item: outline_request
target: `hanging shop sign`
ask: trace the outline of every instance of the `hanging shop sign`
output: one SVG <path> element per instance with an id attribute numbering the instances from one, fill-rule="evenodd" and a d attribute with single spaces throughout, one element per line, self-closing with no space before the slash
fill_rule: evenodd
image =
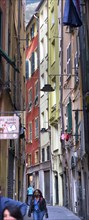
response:
<path id="1" fill-rule="evenodd" d="M 1 116 L 0 119 L 0 139 L 18 139 L 19 135 L 19 117 L 15 115 L 16 116 Z"/>

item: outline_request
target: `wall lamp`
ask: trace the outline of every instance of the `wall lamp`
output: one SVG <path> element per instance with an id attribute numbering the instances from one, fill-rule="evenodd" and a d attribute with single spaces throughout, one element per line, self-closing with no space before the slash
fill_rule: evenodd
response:
<path id="1" fill-rule="evenodd" d="M 53 92 L 54 90 L 52 86 L 50 85 L 52 84 L 45 84 L 43 88 L 42 87 L 41 91 L 46 92 Z"/>
<path id="2" fill-rule="evenodd" d="M 47 129 L 43 127 L 40 131 L 42 133 L 48 132 L 48 129 Z"/>
<path id="3" fill-rule="evenodd" d="M 46 129 L 46 128 L 43 127 L 40 131 L 42 133 L 46 133 L 47 132 L 51 133 L 51 128 L 50 127 Z"/>
<path id="4" fill-rule="evenodd" d="M 55 91 L 51 85 L 52 84 L 45 84 L 44 87 L 39 91 L 47 92 L 51 92 Z M 56 75 L 49 75 L 49 77 L 54 76 L 65 76 L 63 75 L 67 76 L 69 75 L 65 74 L 59 75 L 60 74 Z M 71 89 L 73 88 L 69 88 L 67 89 Z M 75 75 L 74 74 L 74 76 L 75 76 Z"/>

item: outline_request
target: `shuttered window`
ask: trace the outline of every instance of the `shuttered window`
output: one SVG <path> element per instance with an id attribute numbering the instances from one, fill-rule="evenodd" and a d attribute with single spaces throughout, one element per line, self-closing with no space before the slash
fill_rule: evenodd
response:
<path id="1" fill-rule="evenodd" d="M 79 80 L 78 71 L 78 53 L 76 52 L 74 60 L 74 66 L 75 78 L 75 85 L 78 84 Z"/>
<path id="2" fill-rule="evenodd" d="M 42 162 L 46 161 L 45 160 L 45 151 L 43 147 L 42 152 Z"/>
<path id="3" fill-rule="evenodd" d="M 75 143 L 77 143 L 79 138 L 78 137 L 78 126 L 79 128 L 78 121 L 78 109 L 75 113 Z"/>
<path id="4" fill-rule="evenodd" d="M 50 146 L 47 146 L 47 160 L 50 160 Z"/>
<path id="5" fill-rule="evenodd" d="M 39 134 L 39 121 L 37 117 L 35 120 L 35 138 L 38 138 Z"/>
<path id="6" fill-rule="evenodd" d="M 35 69 L 35 60 L 34 53 L 33 51 L 31 58 L 31 74 L 33 74 Z"/>
<path id="7" fill-rule="evenodd" d="M 35 38 L 34 37 L 34 23 L 31 28 L 31 33 L 30 31 L 31 35 L 31 39 Z"/>
<path id="8" fill-rule="evenodd" d="M 29 130 L 28 136 L 28 140 L 31 144 L 32 142 L 32 122 L 30 122 L 29 125 L 28 132 Z"/>
<path id="9" fill-rule="evenodd" d="M 29 62 L 30 61 L 26 60 L 26 79 L 30 78 L 29 77 Z"/>
<path id="10" fill-rule="evenodd" d="M 68 124 L 67 131 L 70 132 L 71 132 L 72 128 L 72 110 L 71 99 L 69 97 L 69 101 L 67 105 L 67 109 L 68 119 Z"/>
<path id="11" fill-rule="evenodd" d="M 70 76 L 71 74 L 71 44 L 69 44 L 69 46 L 67 48 L 67 75 Z"/>

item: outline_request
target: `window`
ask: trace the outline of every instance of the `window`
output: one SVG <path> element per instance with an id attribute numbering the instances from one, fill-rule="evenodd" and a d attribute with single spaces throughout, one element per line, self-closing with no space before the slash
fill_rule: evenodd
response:
<path id="1" fill-rule="evenodd" d="M 78 84 L 79 80 L 78 71 L 78 53 L 76 51 L 74 61 L 74 66 L 75 80 L 75 85 Z"/>
<path id="2" fill-rule="evenodd" d="M 52 126 L 52 135 L 53 139 L 52 144 L 53 151 L 60 149 L 59 148 L 58 140 L 59 140 L 58 128 L 58 124 L 54 125 L 56 126 Z"/>
<path id="3" fill-rule="evenodd" d="M 55 22 L 54 13 L 54 7 L 51 12 L 51 26 L 53 26 Z"/>
<path id="4" fill-rule="evenodd" d="M 79 139 L 78 136 L 78 127 L 79 129 L 78 118 L 79 118 L 78 109 L 75 113 L 75 143 L 77 144 Z"/>
<path id="5" fill-rule="evenodd" d="M 31 166 L 31 154 L 29 154 L 28 157 L 28 166 Z"/>
<path id="6" fill-rule="evenodd" d="M 42 112 L 41 115 L 41 128 L 44 128 L 44 112 Z"/>
<path id="7" fill-rule="evenodd" d="M 29 60 L 26 60 L 26 79 L 30 78 L 29 77 Z"/>
<path id="8" fill-rule="evenodd" d="M 43 15 L 43 11 L 42 9 L 40 16 L 40 27 L 43 25 L 44 21 Z"/>
<path id="9" fill-rule="evenodd" d="M 41 87 L 42 89 L 45 83 L 44 74 L 45 73 L 41 74 Z"/>
<path id="10" fill-rule="evenodd" d="M 69 97 L 69 101 L 66 107 L 66 126 L 67 132 L 71 132 L 72 128 L 72 112 L 71 99 Z"/>
<path id="11" fill-rule="evenodd" d="M 34 37 L 34 24 L 32 24 L 32 26 L 30 30 L 31 39 L 35 38 Z"/>
<path id="12" fill-rule="evenodd" d="M 33 51 L 31 58 L 31 74 L 33 74 L 35 69 L 35 62 L 34 53 Z"/>
<path id="13" fill-rule="evenodd" d="M 55 61 L 55 40 L 53 40 L 51 44 L 51 66 Z"/>
<path id="14" fill-rule="evenodd" d="M 44 9 L 44 20 L 48 19 L 47 18 L 47 4 L 46 2 Z"/>
<path id="15" fill-rule="evenodd" d="M 40 52 L 41 56 L 40 57 L 40 62 L 42 62 L 44 57 L 44 39 L 42 39 L 40 43 Z"/>
<path id="16" fill-rule="evenodd" d="M 29 125 L 28 132 L 29 132 L 28 136 L 30 136 L 28 138 L 30 143 L 32 143 L 32 122 L 30 122 Z"/>
<path id="17" fill-rule="evenodd" d="M 38 53 L 37 48 L 34 53 L 35 65 L 35 71 L 38 67 Z"/>
<path id="18" fill-rule="evenodd" d="M 42 152 L 42 162 L 46 161 L 45 160 L 45 149 L 43 147 Z"/>
<path id="19" fill-rule="evenodd" d="M 35 105 L 39 104 L 38 103 L 38 81 L 36 81 L 35 86 Z"/>
<path id="20" fill-rule="evenodd" d="M 46 32 L 45 37 L 45 58 L 47 56 L 48 52 L 48 34 Z"/>
<path id="21" fill-rule="evenodd" d="M 70 76 L 71 74 L 71 44 L 69 44 L 69 46 L 67 48 L 67 75 Z"/>
<path id="22" fill-rule="evenodd" d="M 47 146 L 47 160 L 50 160 L 50 146 Z"/>
<path id="23" fill-rule="evenodd" d="M 29 45 L 29 32 L 26 37 L 26 47 L 30 46 Z"/>
<path id="24" fill-rule="evenodd" d="M 31 59 L 27 59 L 26 62 L 26 79 L 28 80 L 31 76 Z"/>
<path id="25" fill-rule="evenodd" d="M 32 108 L 32 90 L 31 88 L 28 92 L 28 110 L 31 110 Z"/>
<path id="26" fill-rule="evenodd" d="M 35 153 L 35 164 L 39 163 L 39 155 L 37 150 Z"/>
<path id="27" fill-rule="evenodd" d="M 54 89 L 54 91 L 52 93 L 52 103 L 51 101 L 52 105 L 52 110 L 55 110 L 56 104 L 56 80 L 54 76 L 54 79 L 52 81 L 52 86 Z"/>
<path id="28" fill-rule="evenodd" d="M 38 127 L 39 123 L 38 118 L 36 118 L 35 121 L 35 138 L 38 138 L 39 134 L 39 125 Z"/>

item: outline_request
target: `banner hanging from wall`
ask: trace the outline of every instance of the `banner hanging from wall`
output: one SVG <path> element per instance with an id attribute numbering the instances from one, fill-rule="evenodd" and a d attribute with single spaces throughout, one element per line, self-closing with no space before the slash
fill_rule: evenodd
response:
<path id="1" fill-rule="evenodd" d="M 0 119 L 0 139 L 18 139 L 19 135 L 19 117 L 15 115 L 16 116 L 1 116 Z"/>

